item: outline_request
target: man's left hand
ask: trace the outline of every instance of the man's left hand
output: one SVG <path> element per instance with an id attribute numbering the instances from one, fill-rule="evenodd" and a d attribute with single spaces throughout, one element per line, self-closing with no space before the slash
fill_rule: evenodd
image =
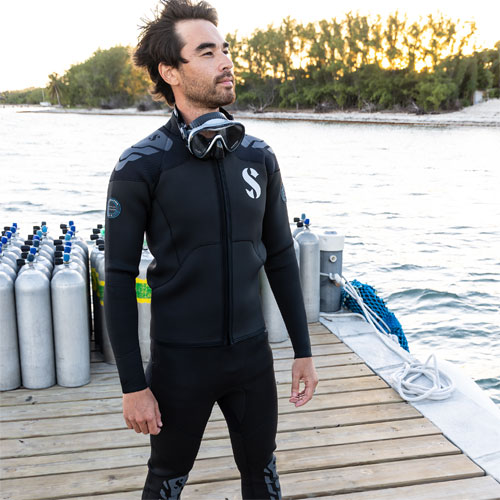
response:
<path id="1" fill-rule="evenodd" d="M 304 405 L 312 398 L 319 379 L 314 366 L 312 357 L 306 358 L 298 358 L 294 360 L 292 368 L 292 384 L 291 395 L 289 402 L 294 403 L 296 407 Z M 301 379 L 304 383 L 305 387 L 303 391 L 299 392 Z"/>

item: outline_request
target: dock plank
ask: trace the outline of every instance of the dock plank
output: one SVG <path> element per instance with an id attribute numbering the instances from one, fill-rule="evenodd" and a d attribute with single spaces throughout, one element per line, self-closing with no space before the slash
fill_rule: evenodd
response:
<path id="1" fill-rule="evenodd" d="M 324 442 L 313 447 L 310 440 L 311 431 L 299 431 L 287 436 L 288 439 L 279 438 L 277 455 L 278 461 L 283 452 L 289 450 L 288 458 L 294 462 L 294 469 L 305 471 L 317 468 L 344 466 L 374 463 L 385 461 L 441 455 L 456 454 L 461 452 L 445 438 L 440 435 L 394 439 L 371 442 L 362 442 L 354 444 L 332 445 L 328 444 L 334 437 L 335 429 L 328 429 L 320 433 Z M 150 452 L 149 445 L 129 449 L 125 455 L 122 449 L 114 449 L 90 451 L 81 451 L 77 454 L 67 453 L 29 457 L 3 459 L 0 468 L 0 477 L 17 478 L 75 472 L 80 471 L 109 469 L 128 466 L 140 466 L 147 462 Z M 202 459 L 222 457 L 232 457 L 232 450 L 230 440 L 226 439 L 208 440 L 203 441 L 197 458 Z"/>
<path id="2" fill-rule="evenodd" d="M 374 423 L 291 431 L 283 430 L 281 425 L 278 426 L 277 440 L 278 448 L 295 446 L 296 436 L 299 432 L 307 441 L 308 446 L 334 445 L 421 436 L 426 436 L 440 433 L 439 429 L 427 419 L 419 417 L 414 419 Z M 83 451 L 110 449 L 125 449 L 133 447 L 149 446 L 149 436 L 127 429 L 77 433 L 71 434 L 70 441 L 66 435 L 3 440 L 0 450 L 0 458 L 7 458 L 24 457 L 62 453 L 79 453 Z M 205 434 L 204 441 L 208 441 L 227 438 L 228 433 L 225 429 L 219 436 L 215 434 L 209 440 Z"/>
<path id="3" fill-rule="evenodd" d="M 294 472 L 296 468 L 293 459 L 298 454 L 286 451 L 279 454 L 280 479 L 284 496 L 291 498 L 298 498 L 313 494 L 332 495 L 330 494 L 352 492 L 365 488 L 370 489 L 410 485 L 430 481 L 440 481 L 452 479 L 462 479 L 484 475 L 483 471 L 463 455 L 448 455 L 436 457 L 413 459 L 364 465 Z M 32 491 L 37 491 L 37 500 L 46 500 L 74 495 L 93 495 L 103 491 L 112 492 L 137 489 L 143 486 L 148 467 L 143 466 L 127 467 L 44 476 L 45 481 L 40 481 L 40 477 L 8 479 L 2 482 L 2 499 L 32 500 Z M 232 457 L 220 457 L 215 459 L 197 460 L 191 472 L 183 493 L 183 499 L 200 499 L 216 493 L 220 496 L 237 493 L 240 486 L 239 473 Z M 404 470 L 406 474 L 395 474 L 395 466 L 400 470 Z"/>
<path id="4" fill-rule="evenodd" d="M 27 391 L 23 393 L 16 391 L 12 391 L 4 396 L 2 406 L 23 406 L 49 403 L 62 402 L 82 401 L 87 400 L 122 397 L 121 389 L 117 379 L 115 384 L 99 385 L 88 385 L 76 388 L 69 391 L 65 388 L 57 387 L 34 391 Z M 325 393 L 334 393 L 374 389 L 388 387 L 387 383 L 378 376 L 374 375 L 338 379 L 334 378 L 329 379 L 327 374 L 323 374 L 316 390 L 316 394 Z M 290 393 L 290 385 L 287 386 L 283 381 L 280 385 L 278 382 L 278 391 L 279 397 L 284 397 Z M 291 375 L 288 382 L 291 383 Z M 2 411 L 0 408 L 0 415 Z"/>
<path id="5" fill-rule="evenodd" d="M 21 404 L 32 404 L 48 402 L 53 402 L 60 394 L 63 399 L 68 401 L 79 400 L 79 397 L 72 398 L 72 394 L 77 395 L 83 392 L 88 392 L 92 393 L 92 389 L 100 390 L 100 386 L 113 386 L 118 390 L 121 396 L 121 387 L 119 381 L 118 373 L 111 373 L 105 374 L 101 373 L 92 375 L 90 383 L 84 386 L 69 389 L 56 385 L 43 389 L 28 389 L 22 388 L 11 391 L 0 393 L 0 406 L 9 406 Z M 326 380 L 370 376 L 374 376 L 374 372 L 364 364 L 356 364 L 354 365 L 346 365 L 319 367 L 317 369 L 318 376 L 321 381 Z M 291 383 L 292 377 L 291 370 L 284 370 L 275 372 L 275 376 L 277 384 Z"/>
<path id="6" fill-rule="evenodd" d="M 279 427 L 284 430 L 308 429 L 342 425 L 350 425 L 408 419 L 422 416 L 414 407 L 406 403 L 386 403 L 378 405 L 357 406 L 348 408 L 328 409 L 322 411 L 310 412 L 297 410 L 293 413 L 284 414 L 279 417 Z M 10 422 L 6 422 L 1 425 L 3 437 L 18 438 L 58 435 L 66 435 L 78 432 L 91 432 L 126 428 L 122 412 L 109 414 L 104 419 L 102 415 L 89 415 L 74 417 L 61 417 L 42 420 L 35 419 Z M 207 425 L 204 436 L 208 439 L 220 434 L 221 429 L 227 430 L 225 420 L 214 421 L 211 417 Z"/>
<path id="7" fill-rule="evenodd" d="M 23 421 L 36 419 L 41 420 L 56 418 L 62 415 L 66 417 L 103 415 L 122 412 L 122 397 L 112 398 L 32 405 L 2 407 L 0 418 L 1 422 Z M 289 388 L 279 390 L 285 394 L 278 398 L 278 410 L 280 414 L 338 408 L 403 401 L 399 395 L 391 388 L 376 389 L 361 391 L 337 393 L 334 398 L 330 393 L 317 393 L 305 406 L 297 407 L 288 401 L 290 396 Z M 222 419 L 223 415 L 218 406 L 214 404 L 211 419 Z"/>
<path id="8" fill-rule="evenodd" d="M 322 497 L 318 497 L 317 500 L 428 500 L 498 500 L 500 497 L 500 484 L 491 477 L 487 476 L 483 476 L 474 478 L 436 482 L 411 486 L 367 491 L 355 493 Z"/>

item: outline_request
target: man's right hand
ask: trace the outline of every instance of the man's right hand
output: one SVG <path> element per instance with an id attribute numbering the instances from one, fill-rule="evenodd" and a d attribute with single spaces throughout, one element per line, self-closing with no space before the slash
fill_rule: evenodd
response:
<path id="1" fill-rule="evenodd" d="M 138 433 L 158 435 L 161 430 L 162 425 L 161 416 L 158 403 L 149 387 L 140 391 L 123 394 L 123 415 L 128 428 L 133 429 Z"/>

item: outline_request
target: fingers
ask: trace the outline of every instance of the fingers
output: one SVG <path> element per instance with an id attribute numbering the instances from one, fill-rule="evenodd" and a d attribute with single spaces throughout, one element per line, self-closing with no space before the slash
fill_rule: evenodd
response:
<path id="1" fill-rule="evenodd" d="M 152 393 L 144 392 L 146 393 L 123 397 L 124 401 L 123 414 L 126 424 L 129 429 L 134 429 L 136 433 L 157 435 L 161 431 L 162 423 L 158 402 Z"/>
<path id="2" fill-rule="evenodd" d="M 292 380 L 291 395 L 291 399 L 295 398 L 297 397 L 299 393 L 300 375 L 297 371 L 292 370 Z"/>
<path id="3" fill-rule="evenodd" d="M 314 389 L 313 384 L 306 380 L 305 383 L 305 390 L 301 393 L 301 397 L 297 403 L 296 402 L 296 407 L 302 406 L 312 399 L 314 393 Z"/>

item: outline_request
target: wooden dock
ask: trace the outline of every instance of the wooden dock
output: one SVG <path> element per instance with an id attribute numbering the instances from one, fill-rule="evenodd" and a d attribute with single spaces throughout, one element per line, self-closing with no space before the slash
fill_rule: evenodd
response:
<path id="1" fill-rule="evenodd" d="M 315 498 L 338 500 L 403 499 L 407 500 L 458 499 L 484 500 L 500 498 L 500 484 L 467 457 L 411 405 L 405 402 L 353 352 L 320 323 L 309 325 L 315 362 L 320 381 L 313 400 L 300 409 L 289 403 L 293 354 L 290 341 L 273 345 L 279 401 L 279 420 L 276 456 L 283 496 L 290 499 Z M 126 427 L 122 414 L 121 393 L 116 367 L 102 362 L 98 353 L 93 353 L 91 384 L 74 389 L 57 386 L 41 390 L 19 389 L 1 393 L 1 470 L 0 499 L 25 500 L 66 499 L 139 500 L 147 471 L 146 463 L 149 456 L 149 436 L 136 433 Z M 196 462 L 182 496 L 182 500 L 217 499 L 240 499 L 239 474 L 233 459 L 227 428 L 220 409 L 215 405 Z"/>

